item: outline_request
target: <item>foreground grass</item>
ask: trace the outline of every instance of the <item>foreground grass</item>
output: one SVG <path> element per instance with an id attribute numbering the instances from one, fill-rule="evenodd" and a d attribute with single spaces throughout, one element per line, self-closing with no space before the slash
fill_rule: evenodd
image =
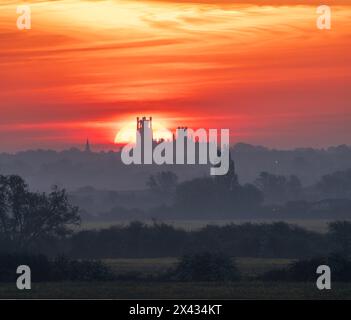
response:
<path id="1" fill-rule="evenodd" d="M 318 291 L 314 283 L 281 283 L 244 281 L 236 283 L 196 283 L 148 282 L 96 282 L 86 283 L 82 282 L 76 283 L 72 282 L 56 283 L 33 283 L 31 291 L 20 291 L 16 289 L 15 284 L 0 284 L 0 299 L 33 299 L 37 298 L 50 299 L 192 299 L 299 299 L 351 299 L 351 284 L 333 283 L 331 290 Z"/>
<path id="2" fill-rule="evenodd" d="M 18 291 L 14 283 L 9 284 L 0 283 L 0 299 L 33 299 L 37 298 L 50 299 L 351 299 L 351 284 L 337 283 L 332 282 L 332 290 L 326 291 L 317 290 L 315 283 L 287 283 L 252 281 L 254 277 L 267 271 L 284 267 L 293 260 L 287 259 L 235 258 L 236 263 L 242 275 L 242 281 L 229 283 L 213 282 L 195 282 L 189 283 L 183 282 L 151 281 L 149 276 L 157 276 L 175 266 L 178 260 L 174 258 L 156 258 L 152 259 L 108 259 L 104 261 L 113 271 L 117 276 L 133 272 L 143 275 L 144 280 L 103 282 L 67 282 L 33 283 L 30 291 Z"/>

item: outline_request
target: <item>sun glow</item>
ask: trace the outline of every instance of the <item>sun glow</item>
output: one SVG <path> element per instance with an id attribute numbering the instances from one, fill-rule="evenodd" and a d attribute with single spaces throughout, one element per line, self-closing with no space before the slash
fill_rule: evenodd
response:
<path id="1" fill-rule="evenodd" d="M 120 129 L 116 135 L 114 140 L 115 144 L 120 144 L 135 143 L 136 141 L 136 122 L 134 121 L 127 121 L 122 124 Z M 153 121 L 153 139 L 158 141 L 159 140 L 163 139 L 168 141 L 173 139 L 172 138 L 172 132 L 169 130 L 165 124 L 159 121 Z"/>

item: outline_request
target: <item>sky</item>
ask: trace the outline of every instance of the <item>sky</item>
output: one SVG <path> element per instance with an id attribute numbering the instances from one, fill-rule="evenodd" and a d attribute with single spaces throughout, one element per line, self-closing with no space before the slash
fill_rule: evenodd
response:
<path id="1" fill-rule="evenodd" d="M 244 142 L 277 148 L 310 147 L 325 147 L 330 145 L 351 144 L 351 0 L 323 1 L 332 8 L 331 30 L 320 30 L 316 27 L 318 0 L 284 0 L 191 0 L 187 1 L 163 0 L 155 1 L 105 0 L 0 1 L 0 152 L 42 148 L 60 149 L 83 145 L 88 137 L 95 148 L 112 148 L 116 136 L 120 131 L 134 126 L 135 116 L 152 116 L 158 127 L 172 130 L 178 126 L 187 126 L 191 128 L 230 128 L 231 143 Z M 30 4 L 32 19 L 32 30 L 17 30 L 17 4 Z"/>

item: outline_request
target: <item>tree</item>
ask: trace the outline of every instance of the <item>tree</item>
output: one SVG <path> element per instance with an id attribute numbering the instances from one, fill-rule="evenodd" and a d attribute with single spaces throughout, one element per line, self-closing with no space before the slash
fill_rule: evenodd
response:
<path id="1" fill-rule="evenodd" d="M 218 187 L 215 183 L 213 177 L 205 177 L 203 178 L 196 178 L 192 180 L 186 181 L 178 185 L 176 190 L 175 199 L 175 205 L 179 212 L 184 212 L 190 213 L 195 216 L 203 216 L 207 214 L 214 214 L 218 213 L 220 209 L 219 206 L 221 202 L 221 197 L 223 194 L 219 192 Z"/>
<path id="2" fill-rule="evenodd" d="M 228 172 L 224 175 L 215 176 L 215 180 L 218 185 L 224 187 L 224 189 L 228 191 L 232 191 L 235 187 L 239 186 L 238 177 L 235 170 L 235 165 L 234 161 L 231 157 L 231 155 L 229 152 L 229 167 Z"/>
<path id="3" fill-rule="evenodd" d="M 287 190 L 288 196 L 290 200 L 299 200 L 302 194 L 302 185 L 300 179 L 295 175 L 290 175 L 289 179 L 287 181 Z"/>
<path id="4" fill-rule="evenodd" d="M 203 253 L 182 256 L 174 272 L 173 276 L 176 280 L 185 281 L 230 281 L 237 280 L 240 276 L 239 272 L 234 261 L 232 261 L 230 257 L 222 253 L 203 252 Z"/>
<path id="5" fill-rule="evenodd" d="M 351 223 L 347 221 L 335 221 L 337 222 L 332 222 L 328 224 L 328 227 L 329 235 L 331 239 L 334 246 L 334 250 L 338 253 L 339 253 L 343 256 L 349 258 L 351 257 Z"/>
<path id="6" fill-rule="evenodd" d="M 63 238 L 72 232 L 71 227 L 80 223 L 80 218 L 78 212 L 78 208 L 70 204 L 65 189 L 61 190 L 57 187 L 53 187 L 52 191 L 48 194 L 35 192 L 30 192 L 26 183 L 21 177 L 14 175 L 6 176 L 0 175 L 0 234 L 2 238 L 13 243 L 18 250 L 22 251 L 26 251 L 35 241 L 49 237 Z"/>
<path id="7" fill-rule="evenodd" d="M 263 192 L 266 203 L 281 203 L 285 201 L 293 200 L 297 200 L 301 197 L 302 191 L 302 186 L 300 181 L 298 177 L 294 175 L 287 177 L 280 175 L 276 175 L 266 172 L 261 172 L 259 176 L 255 181 L 255 185 Z"/>
<path id="8" fill-rule="evenodd" d="M 321 197 L 336 198 L 351 198 L 351 169 L 347 170 L 334 172 L 334 173 L 322 176 L 321 180 L 316 184 L 316 189 L 321 193 Z"/>
<path id="9" fill-rule="evenodd" d="M 231 157 L 229 159 L 229 169 L 227 174 L 221 176 L 196 178 L 192 180 L 186 181 L 178 185 L 176 189 L 175 200 L 175 206 L 179 211 L 189 213 L 193 215 L 210 216 L 216 215 L 227 216 L 237 213 L 241 214 L 248 210 L 254 210 L 260 207 L 263 201 L 263 194 L 257 187 L 251 184 L 240 185 L 235 170 L 235 164 Z"/>
<path id="10" fill-rule="evenodd" d="M 150 176 L 146 183 L 147 186 L 152 190 L 160 193 L 169 194 L 175 191 L 178 182 L 178 178 L 176 174 L 170 171 L 163 171 L 158 173 Z"/>
<path id="11" fill-rule="evenodd" d="M 262 193 L 257 187 L 252 184 L 245 184 L 245 185 L 237 187 L 236 200 L 235 198 L 237 205 L 238 205 L 243 209 L 252 209 L 254 210 L 259 208 L 262 204 L 264 200 L 263 194 Z"/>
<path id="12" fill-rule="evenodd" d="M 279 202 L 284 201 L 285 192 L 286 178 L 283 176 L 279 176 L 265 172 L 261 172 L 258 178 L 256 179 L 255 184 L 263 193 L 264 195 L 265 201 L 269 203 L 272 202 Z"/>

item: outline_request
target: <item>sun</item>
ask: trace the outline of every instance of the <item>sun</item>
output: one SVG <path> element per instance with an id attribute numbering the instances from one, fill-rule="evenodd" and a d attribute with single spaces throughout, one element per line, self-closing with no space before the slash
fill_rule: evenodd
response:
<path id="1" fill-rule="evenodd" d="M 124 122 L 121 126 L 120 130 L 117 133 L 115 137 L 114 143 L 117 144 L 122 144 L 135 143 L 136 141 L 136 122 L 134 121 L 127 121 L 129 122 Z M 159 140 L 163 139 L 168 141 L 172 140 L 172 136 L 173 137 L 172 133 L 163 122 L 153 120 L 152 127 L 153 125 L 153 139 L 155 140 Z"/>

